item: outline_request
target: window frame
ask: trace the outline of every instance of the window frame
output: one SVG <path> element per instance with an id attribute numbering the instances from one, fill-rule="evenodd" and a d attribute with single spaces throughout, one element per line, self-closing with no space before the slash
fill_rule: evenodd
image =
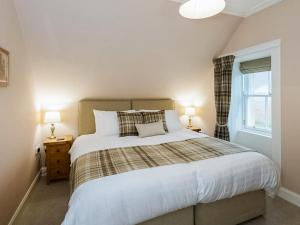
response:
<path id="1" fill-rule="evenodd" d="M 248 94 L 246 90 L 245 77 L 250 75 L 252 74 L 243 74 L 242 77 L 242 90 L 241 88 L 242 94 L 241 92 L 242 99 L 241 97 L 242 105 L 242 129 L 253 132 L 268 135 L 268 136 L 272 134 L 273 125 L 272 122 L 272 109 L 271 112 L 271 117 L 269 117 L 267 108 L 269 103 L 269 98 L 271 98 L 271 106 L 273 101 L 272 94 L 272 71 L 268 71 L 268 94 L 265 95 L 261 94 Z M 246 122 L 248 118 L 248 98 L 250 97 L 256 97 L 265 98 L 265 125 L 265 129 L 256 127 L 255 126 L 253 127 L 247 126 Z M 270 121 L 272 125 L 270 130 L 269 128 L 268 130 L 267 126 Z M 249 91 L 249 86 L 247 88 Z"/>

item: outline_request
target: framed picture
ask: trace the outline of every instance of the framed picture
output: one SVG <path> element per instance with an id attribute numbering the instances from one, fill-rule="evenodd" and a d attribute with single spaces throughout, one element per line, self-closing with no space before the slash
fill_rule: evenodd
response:
<path id="1" fill-rule="evenodd" d="M 9 76 L 9 52 L 7 50 L 3 49 L 0 46 L 0 87 L 6 87 L 8 86 Z"/>

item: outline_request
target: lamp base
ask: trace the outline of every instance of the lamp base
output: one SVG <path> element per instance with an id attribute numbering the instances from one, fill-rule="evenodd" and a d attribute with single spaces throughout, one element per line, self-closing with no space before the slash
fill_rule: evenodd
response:
<path id="1" fill-rule="evenodd" d="M 189 119 L 187 128 L 191 128 L 192 126 L 192 116 L 189 116 Z"/>
<path id="2" fill-rule="evenodd" d="M 56 136 L 49 136 L 48 139 L 56 139 Z"/>
<path id="3" fill-rule="evenodd" d="M 47 138 L 52 139 L 56 139 L 56 136 L 54 134 L 55 129 L 55 125 L 52 123 L 50 128 L 51 132 L 51 136 Z"/>

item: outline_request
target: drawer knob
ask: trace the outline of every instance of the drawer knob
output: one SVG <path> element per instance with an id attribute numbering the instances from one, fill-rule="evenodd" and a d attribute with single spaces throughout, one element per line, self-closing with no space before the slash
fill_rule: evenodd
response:
<path id="1" fill-rule="evenodd" d="M 57 174 L 60 174 L 60 172 L 61 171 L 57 170 Z"/>
<path id="2" fill-rule="evenodd" d="M 60 151 L 58 148 L 57 150 L 58 154 Z"/>
<path id="3" fill-rule="evenodd" d="M 57 163 L 60 163 L 60 160 L 57 160 Z"/>

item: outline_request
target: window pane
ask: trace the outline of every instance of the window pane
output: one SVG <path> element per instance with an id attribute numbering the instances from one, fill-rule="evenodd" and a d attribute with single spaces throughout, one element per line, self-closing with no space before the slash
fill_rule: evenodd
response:
<path id="1" fill-rule="evenodd" d="M 269 86 L 270 94 L 272 94 L 272 72 L 269 72 Z"/>
<path id="2" fill-rule="evenodd" d="M 272 130 L 272 98 L 270 97 L 268 97 L 267 112 L 267 128 L 268 130 Z"/>
<path id="3" fill-rule="evenodd" d="M 249 127 L 262 129 L 266 129 L 266 98 L 264 97 L 248 97 L 247 100 L 247 107 L 246 126 Z"/>
<path id="4" fill-rule="evenodd" d="M 250 95 L 268 95 L 269 93 L 269 84 L 270 84 L 269 80 L 269 76 L 270 72 L 259 72 L 261 73 L 257 73 L 245 75 L 245 86 L 246 90 L 244 91 Z"/>

